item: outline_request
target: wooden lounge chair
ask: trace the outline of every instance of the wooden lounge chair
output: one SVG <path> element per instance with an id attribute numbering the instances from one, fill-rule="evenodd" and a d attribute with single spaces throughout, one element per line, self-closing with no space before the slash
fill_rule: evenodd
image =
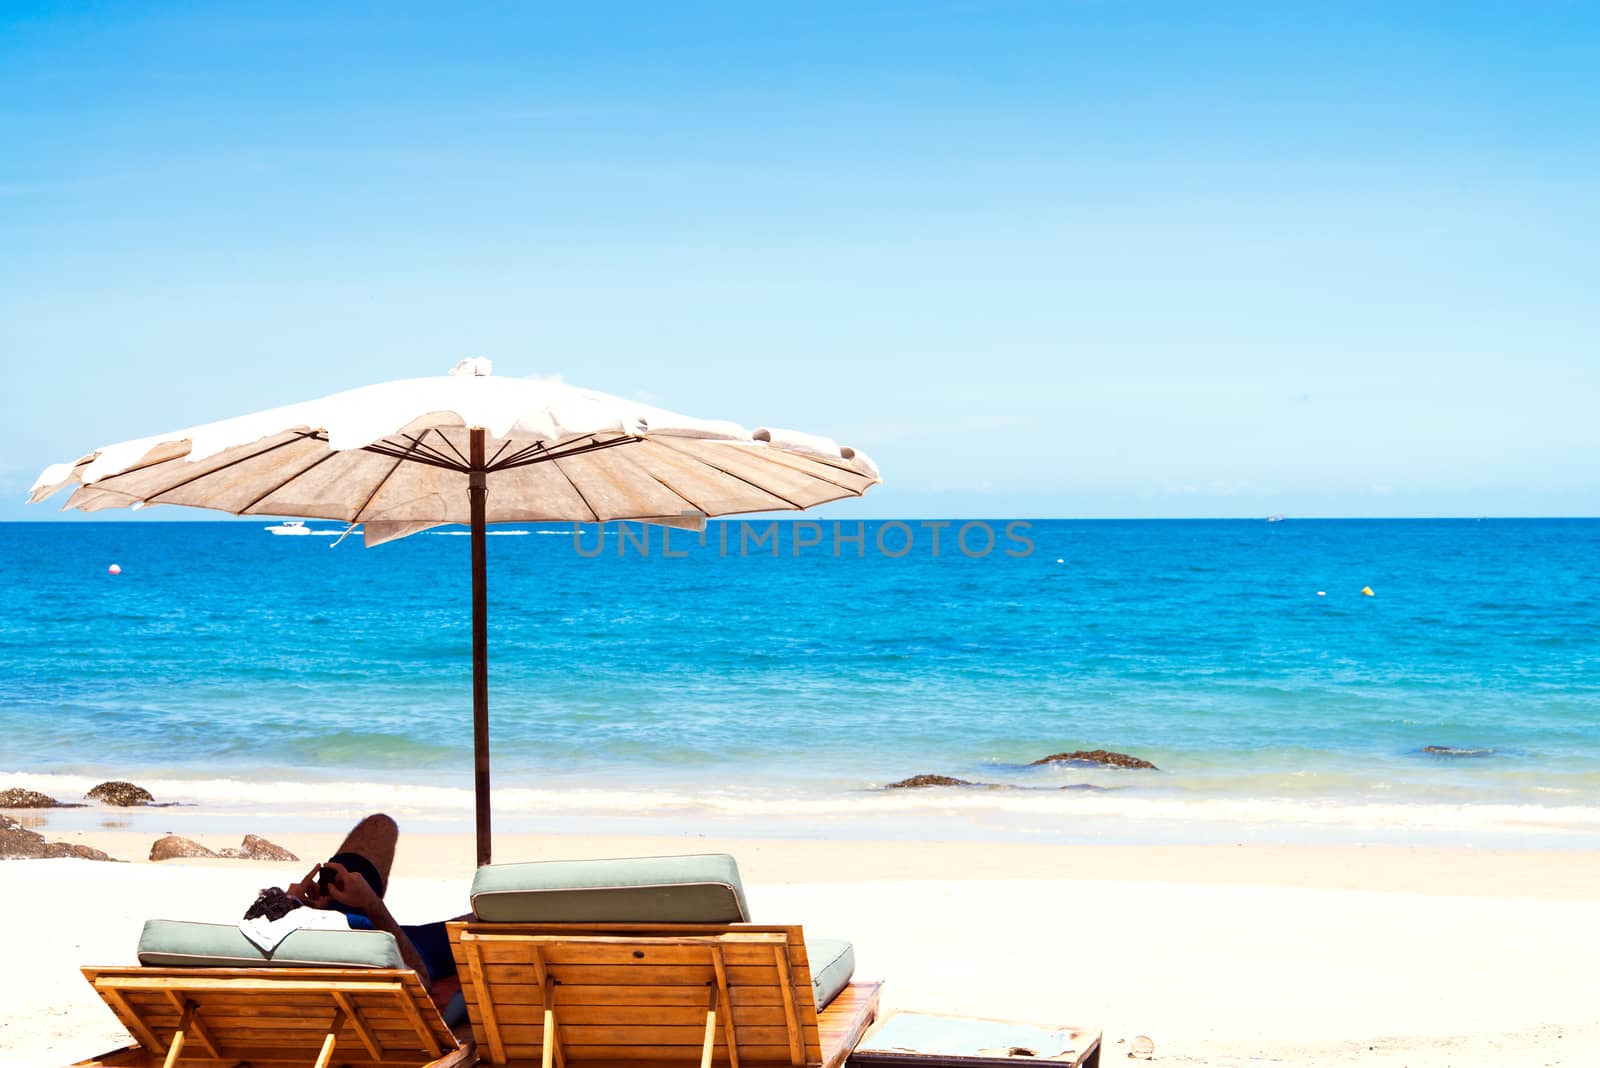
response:
<path id="1" fill-rule="evenodd" d="M 877 1013 L 881 982 L 850 982 L 855 960 L 848 943 L 814 940 L 809 951 L 800 927 L 727 922 L 745 916 L 745 904 L 732 859 L 720 856 L 504 866 L 480 869 L 472 897 L 479 920 L 448 925 L 477 1049 L 485 1063 L 518 1068 L 616 1068 L 628 1065 L 752 1068 L 840 1068 Z M 570 922 L 509 922 L 535 913 L 558 916 Z M 617 912 L 647 913 L 636 922 L 617 921 Z M 719 922 L 683 922 L 688 914 Z M 706 877 L 707 865 L 722 871 Z"/>
<path id="2" fill-rule="evenodd" d="M 569 1068 L 602 1068 L 647 1062 L 736 1068 L 781 1065 L 794 1068 L 838 1068 L 875 1017 L 882 983 L 851 982 L 819 1013 L 801 927 L 795 926 L 715 925 L 533 925 L 458 923 L 450 925 L 469 1016 L 482 1058 L 494 1065 Z"/>
<path id="3" fill-rule="evenodd" d="M 274 961 L 235 959 L 237 928 L 152 921 L 141 944 L 141 959 L 179 956 L 146 951 L 154 924 L 165 924 L 162 934 L 187 938 L 182 956 L 247 964 L 244 968 L 164 963 L 134 967 L 85 967 L 82 972 L 137 1042 L 79 1063 L 73 1068 L 235 1068 L 246 1063 L 255 1068 L 328 1068 L 329 1064 L 359 1068 L 467 1068 L 477 1061 L 470 1043 L 463 1045 L 445 1024 L 416 973 L 403 967 L 366 965 L 367 956 L 389 966 L 400 962 L 391 937 L 375 932 L 297 932 L 282 944 L 288 948 L 294 940 L 326 946 L 376 945 L 375 956 L 358 952 L 352 966 L 282 966 Z M 229 939 L 226 953 L 195 953 L 195 930 L 205 928 L 200 936 L 214 944 Z"/>

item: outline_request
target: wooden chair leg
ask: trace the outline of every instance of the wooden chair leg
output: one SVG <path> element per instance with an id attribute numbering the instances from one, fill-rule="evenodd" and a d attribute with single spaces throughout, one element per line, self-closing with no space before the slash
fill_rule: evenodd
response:
<path id="1" fill-rule="evenodd" d="M 184 1005 L 180 1015 L 179 1025 L 174 1034 L 162 1068 L 172 1068 L 177 1063 L 185 1041 L 185 1032 L 190 1028 L 193 1017 L 193 1004 L 189 1003 Z"/>
<path id="2" fill-rule="evenodd" d="M 710 986 L 709 1003 L 707 1011 L 702 1055 L 700 1068 L 711 1068 L 717 1023 L 717 1014 L 719 1006 L 719 991 L 714 983 Z"/>
<path id="3" fill-rule="evenodd" d="M 179 1057 L 184 1044 L 184 1031 L 180 1029 L 174 1033 L 163 1068 L 173 1068 Z"/>
<path id="4" fill-rule="evenodd" d="M 552 1068 L 555 1058 L 557 1036 L 554 1018 L 554 994 L 553 983 L 547 978 L 542 987 L 543 1005 L 543 1028 L 541 1042 L 541 1058 L 542 1068 Z"/>
<path id="5" fill-rule="evenodd" d="M 314 1068 L 327 1068 L 331 1060 L 336 1042 L 337 1032 L 345 1021 L 345 1014 L 341 1009 L 335 1016 L 325 1037 Z"/>

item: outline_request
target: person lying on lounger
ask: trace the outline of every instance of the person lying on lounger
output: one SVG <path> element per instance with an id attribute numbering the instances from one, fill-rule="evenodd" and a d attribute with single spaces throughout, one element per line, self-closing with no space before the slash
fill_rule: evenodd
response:
<path id="1" fill-rule="evenodd" d="M 387 931 L 394 937 L 406 965 L 416 971 L 439 998 L 439 987 L 456 975 L 456 965 L 450 949 L 444 921 L 419 925 L 399 925 L 383 901 L 398 840 L 398 825 L 387 815 L 375 814 L 360 820 L 329 860 L 313 867 L 304 879 L 285 888 L 288 895 L 313 908 L 344 912 L 353 928 Z M 470 914 L 457 919 L 471 919 Z"/>

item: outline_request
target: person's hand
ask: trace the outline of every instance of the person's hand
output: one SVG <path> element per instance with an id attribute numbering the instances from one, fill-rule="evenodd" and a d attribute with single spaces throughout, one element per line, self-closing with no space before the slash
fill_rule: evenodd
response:
<path id="1" fill-rule="evenodd" d="M 362 874 L 350 871 L 340 864 L 333 861 L 321 866 L 334 874 L 327 886 L 327 897 L 340 904 L 366 913 L 374 910 L 381 900 Z"/>
<path id="2" fill-rule="evenodd" d="M 319 885 L 318 878 L 323 865 L 314 865 L 303 881 L 290 884 L 285 890 L 289 895 L 314 908 L 327 908 L 329 903 L 329 897 L 323 894 Z"/>

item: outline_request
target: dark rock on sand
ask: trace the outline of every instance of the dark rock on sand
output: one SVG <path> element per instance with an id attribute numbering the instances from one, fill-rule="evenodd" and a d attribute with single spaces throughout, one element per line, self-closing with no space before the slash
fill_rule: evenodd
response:
<path id="1" fill-rule="evenodd" d="M 1070 784 L 1059 787 L 1060 790 L 1067 790 L 1093 792 L 1108 792 L 1114 788 L 1094 784 L 1084 783 Z"/>
<path id="2" fill-rule="evenodd" d="M 1143 759 L 1120 753 L 1097 749 L 1090 751 L 1078 751 L 1054 754 L 1032 762 L 1030 766 L 1058 763 L 1083 763 L 1124 768 L 1158 770 L 1154 764 Z"/>
<path id="3" fill-rule="evenodd" d="M 155 861 L 182 858 L 217 858 L 219 854 L 192 840 L 176 835 L 167 835 L 155 841 L 151 848 L 149 859 Z"/>
<path id="4" fill-rule="evenodd" d="M 0 791 L 0 808 L 46 808 L 63 807 L 56 799 L 36 791 L 13 787 Z"/>
<path id="5" fill-rule="evenodd" d="M 92 788 L 85 796 L 89 799 L 101 801 L 106 804 L 123 807 L 146 805 L 154 801 L 153 795 L 143 788 L 131 783 L 122 781 L 108 781 Z"/>
<path id="6" fill-rule="evenodd" d="M 41 857 L 45 855 L 46 844 L 42 835 L 25 829 L 16 821 L 8 817 L 0 816 L 0 859 L 23 859 Z"/>
<path id="7" fill-rule="evenodd" d="M 269 861 L 298 861 L 298 857 L 286 849 L 258 836 L 252 834 L 245 836 L 240 847 L 227 847 L 217 851 L 216 856 L 233 859 L 243 859 Z"/>
<path id="8" fill-rule="evenodd" d="M 1495 751 L 1490 748 L 1479 748 L 1429 745 L 1423 747 L 1421 751 L 1428 754 L 1458 757 L 1477 757 L 1490 755 Z"/>
<path id="9" fill-rule="evenodd" d="M 293 862 L 300 859 L 290 851 L 257 835 L 246 834 L 242 842 L 242 851 L 248 859 L 268 861 Z"/>
<path id="10" fill-rule="evenodd" d="M 0 859 L 43 859 L 65 857 L 107 861 L 114 859 L 103 852 L 88 846 L 61 842 L 47 842 L 42 835 L 24 828 L 16 821 L 0 815 Z"/>
<path id="11" fill-rule="evenodd" d="M 967 786 L 978 785 L 969 781 L 947 776 L 932 774 L 919 774 L 903 780 L 887 784 L 886 789 L 915 788 L 942 786 Z"/>
<path id="12" fill-rule="evenodd" d="M 103 851 L 81 844 L 58 843 L 51 843 L 51 849 L 66 851 L 53 853 L 54 856 L 67 856 L 90 860 L 103 861 L 113 861 L 114 859 Z"/>

